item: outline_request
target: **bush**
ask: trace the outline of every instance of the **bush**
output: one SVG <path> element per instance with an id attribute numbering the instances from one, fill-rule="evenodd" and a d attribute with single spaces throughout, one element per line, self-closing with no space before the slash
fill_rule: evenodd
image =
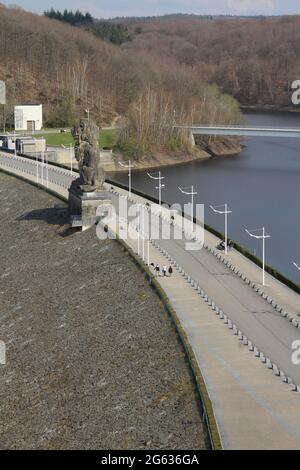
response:
<path id="1" fill-rule="evenodd" d="M 140 144 L 136 138 L 136 137 L 132 135 L 126 136 L 122 135 L 119 139 L 116 145 L 116 148 L 122 153 L 126 156 L 136 159 L 146 152 L 146 148 Z"/>
<path id="2" fill-rule="evenodd" d="M 58 101 L 54 107 L 46 117 L 46 126 L 55 128 L 64 127 L 71 127 L 74 123 L 76 119 L 75 114 L 75 109 L 74 104 L 72 100 L 68 95 L 63 93 L 58 99 Z"/>

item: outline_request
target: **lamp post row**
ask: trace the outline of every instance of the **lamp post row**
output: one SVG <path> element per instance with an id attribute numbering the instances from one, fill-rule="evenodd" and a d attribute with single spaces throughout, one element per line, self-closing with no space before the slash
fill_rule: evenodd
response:
<path id="1" fill-rule="evenodd" d="M 228 204 L 226 203 L 221 205 L 210 206 L 213 212 L 217 214 L 224 215 L 225 235 L 225 254 L 228 255 L 228 215 L 233 213 L 228 208 Z M 245 229 L 249 236 L 258 239 L 262 239 L 263 243 L 263 252 L 262 275 L 262 283 L 265 287 L 265 240 L 271 237 L 265 234 L 265 226 L 261 229 L 257 229 L 251 230 Z M 192 229 L 193 231 L 194 209 L 194 198 L 198 193 L 194 189 L 194 185 L 187 187 L 178 187 L 179 191 L 185 195 L 191 196 L 191 217 Z M 158 181 L 159 185 L 155 187 L 158 191 L 159 199 L 159 205 L 161 208 L 162 202 L 162 190 L 165 189 L 165 184 L 161 183 L 165 178 L 161 175 L 161 171 L 155 173 L 147 173 L 149 178 Z M 131 195 L 131 177 L 131 171 L 133 167 L 130 160 L 128 166 L 121 162 L 119 162 L 120 165 L 129 169 L 129 192 Z M 296 267 L 300 270 L 300 263 L 298 264 L 294 263 Z M 256 234 L 260 231 L 262 231 L 261 235 Z"/>
<path id="2" fill-rule="evenodd" d="M 265 286 L 265 241 L 271 237 L 266 234 L 265 227 L 254 229 L 253 230 L 245 229 L 246 233 L 251 237 L 262 241 L 262 249 L 263 253 L 262 260 L 262 285 Z M 228 205 L 226 202 L 225 204 L 210 206 L 211 210 L 215 213 L 224 216 L 225 251 L 225 254 L 228 255 L 228 215 L 232 214 L 232 211 L 228 209 Z M 191 197 L 191 218 L 192 228 L 193 230 L 194 210 L 194 198 L 198 193 L 194 189 L 194 185 L 187 187 L 178 187 L 179 191 L 183 194 Z M 162 175 L 160 170 L 156 173 L 147 173 L 148 177 L 159 182 L 156 188 L 158 190 L 159 202 L 160 208 L 162 204 L 162 190 L 165 189 L 165 184 L 161 183 L 165 179 Z M 132 170 L 134 165 L 130 159 L 127 165 L 122 162 L 118 162 L 121 166 L 128 169 L 128 180 L 129 196 L 132 192 Z M 300 272 L 300 263 L 293 262 L 293 264 Z M 148 247 L 148 259 L 149 257 L 149 245 Z"/>

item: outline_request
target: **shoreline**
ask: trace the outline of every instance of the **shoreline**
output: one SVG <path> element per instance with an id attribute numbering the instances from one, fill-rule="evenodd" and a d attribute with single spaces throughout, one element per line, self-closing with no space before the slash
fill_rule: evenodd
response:
<path id="1" fill-rule="evenodd" d="M 249 112 L 266 113 L 283 113 L 296 114 L 300 113 L 300 106 L 284 106 L 280 107 L 273 105 L 240 105 L 240 107 L 241 111 L 245 113 Z"/>
<path id="2" fill-rule="evenodd" d="M 151 169 L 162 168 L 173 166 L 179 166 L 188 163 L 205 161 L 214 158 L 222 158 L 239 156 L 245 146 L 238 142 L 229 141 L 217 142 L 219 141 L 203 146 L 198 146 L 194 153 L 179 155 L 174 155 L 158 154 L 154 157 L 143 157 L 139 162 L 135 162 L 134 170 L 139 171 Z M 123 155 L 113 155 L 111 163 L 107 163 L 104 166 L 105 171 L 112 173 L 128 172 L 128 168 L 121 167 L 118 163 L 119 159 L 125 161 Z"/>

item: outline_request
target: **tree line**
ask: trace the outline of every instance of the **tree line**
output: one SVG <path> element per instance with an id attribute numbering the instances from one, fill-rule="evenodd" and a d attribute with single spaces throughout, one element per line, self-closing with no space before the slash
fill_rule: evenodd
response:
<path id="1" fill-rule="evenodd" d="M 51 19 L 55 19 L 69 24 L 73 26 L 82 27 L 101 39 L 108 41 L 116 45 L 120 45 L 133 39 L 133 34 L 129 32 L 128 27 L 125 25 L 106 20 L 97 20 L 89 13 L 83 13 L 78 10 L 74 12 L 66 9 L 62 12 L 53 8 L 44 12 L 44 16 L 45 16 Z"/>
<path id="2" fill-rule="evenodd" d="M 75 11 L 75 13 L 66 9 L 62 12 L 58 10 L 51 8 L 51 9 L 44 12 L 44 15 L 49 18 L 54 19 L 68 23 L 74 26 L 83 26 L 93 24 L 94 22 L 93 18 L 91 14 L 87 12 L 85 14 L 78 10 Z"/>

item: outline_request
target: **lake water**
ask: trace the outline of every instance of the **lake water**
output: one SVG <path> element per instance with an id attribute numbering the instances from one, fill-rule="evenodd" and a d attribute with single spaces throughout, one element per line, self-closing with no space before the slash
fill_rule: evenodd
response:
<path id="1" fill-rule="evenodd" d="M 258 256 L 262 258 L 262 241 L 249 238 L 244 228 L 255 229 L 264 226 L 271 237 L 266 243 L 266 262 L 300 285 L 300 272 L 293 266 L 292 261 L 300 262 L 300 139 L 284 138 L 254 137 L 243 140 L 246 147 L 239 156 L 214 158 L 203 162 L 193 162 L 183 165 L 163 168 L 162 173 L 165 178 L 166 187 L 163 191 L 163 200 L 171 204 L 175 202 L 185 204 L 189 200 L 179 192 L 178 187 L 193 185 L 198 193 L 194 202 L 205 204 L 205 222 L 224 233 L 224 217 L 213 213 L 208 206 L 227 202 L 232 213 L 229 217 L 228 228 L 229 236 L 252 251 Z M 250 113 L 245 116 L 248 123 L 254 126 L 287 127 L 300 127 L 300 115 L 285 113 Z M 156 184 L 143 172 L 138 171 L 133 174 L 133 187 L 157 198 Z M 112 174 L 113 179 L 126 184 L 128 179 L 126 174 Z"/>

